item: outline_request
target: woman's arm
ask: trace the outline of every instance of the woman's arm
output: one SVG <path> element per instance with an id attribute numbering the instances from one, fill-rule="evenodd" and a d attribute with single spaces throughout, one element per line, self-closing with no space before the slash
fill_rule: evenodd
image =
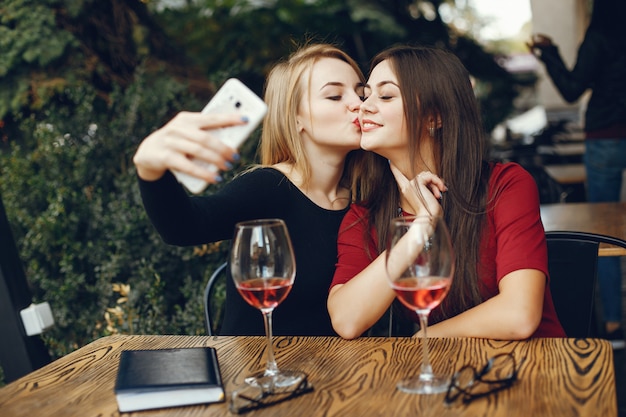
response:
<path id="1" fill-rule="evenodd" d="M 529 338 L 536 331 L 541 322 L 547 282 L 547 249 L 545 241 L 545 233 L 541 222 L 539 200 L 536 183 L 530 174 L 516 164 L 505 164 L 494 167 L 490 187 L 496 196 L 487 217 L 485 234 L 481 243 L 481 253 L 480 266 L 482 284 L 486 301 L 454 317 L 428 328 L 429 336 L 445 336 L 494 338 L 508 340 Z"/>
<path id="2" fill-rule="evenodd" d="M 456 316 L 429 327 L 427 331 L 429 337 L 470 337 L 506 340 L 517 340 L 530 338 L 538 327 L 542 317 L 544 295 L 546 284 L 546 278 L 543 272 L 532 269 L 515 270 L 503 277 L 499 283 L 499 294 L 480 304 Z"/>
<path id="3" fill-rule="evenodd" d="M 545 65 L 547 71 L 553 83 L 563 98 L 570 103 L 576 102 L 587 89 L 592 88 L 594 80 L 597 78 L 599 70 L 605 63 L 606 57 L 601 46 L 602 42 L 597 34 L 592 31 L 587 31 L 584 39 L 578 50 L 577 54 L 576 63 L 571 71 L 567 68 L 560 54 L 557 46 L 552 43 L 550 39 L 544 35 L 540 35 L 538 42 L 528 44 L 529 48 Z"/>
<path id="4" fill-rule="evenodd" d="M 359 337 L 373 325 L 384 313 L 394 300 L 395 294 L 387 282 L 384 266 L 384 254 L 377 256 L 377 249 L 375 231 L 368 226 L 366 209 L 357 204 L 352 204 L 350 210 L 346 213 L 339 229 L 337 244 L 338 258 L 333 279 L 327 301 L 327 306 L 334 330 L 341 336 L 347 339 L 353 339 Z M 368 240 L 364 242 L 364 236 L 368 236 Z"/>
<path id="5" fill-rule="evenodd" d="M 219 173 L 202 168 L 191 160 L 191 156 L 214 164 L 223 170 L 229 168 L 236 151 L 225 145 L 211 134 L 210 130 L 245 123 L 238 114 L 209 114 L 181 112 L 165 125 L 145 138 L 139 146 L 133 158 L 139 180 L 139 186 L 143 203 L 150 220 L 166 243 L 177 245 L 193 245 L 221 239 L 230 234 L 230 229 L 226 232 L 219 230 L 222 225 L 228 224 L 229 214 L 224 215 L 222 211 L 232 209 L 227 202 L 217 198 L 189 197 L 187 193 L 170 172 L 174 170 L 186 173 L 203 179 L 210 183 L 215 183 L 220 180 Z"/>
<path id="6" fill-rule="evenodd" d="M 334 330 L 341 336 L 347 339 L 353 339 L 360 336 L 378 321 L 393 302 L 395 295 L 389 284 L 385 267 L 385 252 L 379 255 L 371 262 L 368 253 L 377 253 L 374 237 L 370 242 L 369 248 L 365 248 L 363 237 L 367 226 L 365 210 L 356 207 L 345 216 L 338 237 L 338 257 L 337 268 L 327 303 L 328 309 Z M 437 215 L 441 213 L 441 207 L 438 200 L 446 189 L 442 180 L 432 173 L 428 172 L 421 173 L 411 181 L 406 177 L 392 164 L 390 166 L 407 207 L 422 215 Z M 422 194 L 418 196 L 417 189 Z M 340 276 L 340 283 L 336 282 Z"/>
<path id="7" fill-rule="evenodd" d="M 166 243 L 181 246 L 195 245 L 232 238 L 234 224 L 239 221 L 261 218 L 283 218 L 289 207 L 289 185 L 282 186 L 286 181 L 282 173 L 274 169 L 255 169 L 238 175 L 218 190 L 206 195 L 196 196 L 189 196 L 171 173 L 167 172 L 162 178 L 156 181 L 139 180 L 139 186 L 144 207 L 152 223 Z"/>
<path id="8" fill-rule="evenodd" d="M 386 279 L 384 252 L 376 258 L 368 267 L 345 284 L 339 284 L 332 287 L 329 294 L 327 305 L 334 330 L 342 337 L 346 339 L 353 339 L 359 337 L 372 326 L 376 323 L 389 307 L 395 298 L 395 294 Z"/>

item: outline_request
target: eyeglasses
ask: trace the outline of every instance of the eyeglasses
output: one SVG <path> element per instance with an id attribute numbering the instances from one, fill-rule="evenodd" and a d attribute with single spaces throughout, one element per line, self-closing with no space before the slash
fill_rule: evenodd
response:
<path id="1" fill-rule="evenodd" d="M 261 385 L 248 385 L 239 390 L 232 392 L 229 408 L 231 413 L 242 414 L 250 411 L 275 405 L 313 391 L 313 386 L 305 376 L 297 386 L 285 390 L 278 387 L 269 388 Z"/>
<path id="2" fill-rule="evenodd" d="M 502 353 L 490 358 L 485 366 L 479 370 L 470 365 L 466 365 L 454 374 L 450 382 L 445 398 L 445 404 L 450 405 L 460 398 L 464 404 L 468 404 L 473 400 L 510 387 L 517 380 L 518 370 L 517 364 L 515 358 L 512 353 Z"/>

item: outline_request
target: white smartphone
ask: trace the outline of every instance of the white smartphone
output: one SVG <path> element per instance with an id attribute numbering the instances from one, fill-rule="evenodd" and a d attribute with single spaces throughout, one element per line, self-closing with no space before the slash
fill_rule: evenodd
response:
<path id="1" fill-rule="evenodd" d="M 222 86 L 215 95 L 203 109 L 201 113 L 239 113 L 243 116 L 247 116 L 248 120 L 247 124 L 215 129 L 210 132 L 230 147 L 237 148 L 244 142 L 261 122 L 267 111 L 267 106 L 264 101 L 238 79 L 230 77 Z M 172 171 L 176 178 L 182 184 L 191 192 L 197 194 L 203 191 L 208 184 L 205 180 L 180 172 Z M 192 158 L 193 162 L 210 170 L 217 171 L 217 167 L 212 164 Z"/>

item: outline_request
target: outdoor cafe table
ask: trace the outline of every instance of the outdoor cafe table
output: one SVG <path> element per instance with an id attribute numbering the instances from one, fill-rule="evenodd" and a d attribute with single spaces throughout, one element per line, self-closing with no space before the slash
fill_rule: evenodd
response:
<path id="1" fill-rule="evenodd" d="M 626 240 L 626 202 L 607 202 L 603 203 L 571 203 L 545 204 L 540 207 L 542 222 L 546 231 L 580 231 L 606 235 Z M 625 256 L 626 252 L 624 248 L 601 244 L 599 251 L 599 256 Z"/>
<path id="2" fill-rule="evenodd" d="M 488 358 L 498 353 L 511 352 L 520 363 L 518 380 L 512 387 L 472 402 L 466 406 L 459 403 L 449 407 L 444 406 L 444 394 L 428 395 L 405 394 L 394 387 L 398 380 L 418 371 L 421 356 L 420 341 L 413 338 L 389 338 L 365 337 L 350 341 L 334 337 L 275 337 L 274 344 L 279 368 L 305 371 L 314 386 L 313 392 L 267 408 L 250 412 L 249 416 L 469 416 L 617 416 L 617 407 L 613 355 L 610 343 L 600 339 L 536 339 L 524 341 L 502 341 L 466 338 L 430 338 L 431 358 L 434 369 L 450 375 L 464 365 L 482 366 Z M 216 348 L 227 395 L 243 383 L 247 375 L 264 367 L 266 343 L 264 337 L 192 336 L 128 336 L 116 335 L 99 339 L 15 381 L 0 389 L 0 414 L 4 417 L 29 416 L 64 417 L 119 416 L 113 391 L 121 350 L 211 346 Z M 134 416 L 230 416 L 227 403 L 212 404 L 136 412 Z"/>

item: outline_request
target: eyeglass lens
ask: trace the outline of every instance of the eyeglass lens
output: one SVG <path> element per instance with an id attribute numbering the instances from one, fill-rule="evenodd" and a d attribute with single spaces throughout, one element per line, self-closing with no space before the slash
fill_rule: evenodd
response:
<path id="1" fill-rule="evenodd" d="M 499 354 L 489 359 L 486 365 L 479 372 L 472 365 L 466 365 L 456 372 L 452 378 L 446 395 L 445 402 L 451 404 L 461 397 L 464 403 L 469 403 L 474 399 L 510 387 L 517 377 L 517 371 L 515 359 L 512 354 Z"/>
<path id="2" fill-rule="evenodd" d="M 232 393 L 229 408 L 232 413 L 240 414 L 257 409 L 266 407 L 280 403 L 312 391 L 313 387 L 305 377 L 295 388 L 288 390 L 281 390 L 267 391 L 262 386 L 256 385 L 246 385 Z"/>

